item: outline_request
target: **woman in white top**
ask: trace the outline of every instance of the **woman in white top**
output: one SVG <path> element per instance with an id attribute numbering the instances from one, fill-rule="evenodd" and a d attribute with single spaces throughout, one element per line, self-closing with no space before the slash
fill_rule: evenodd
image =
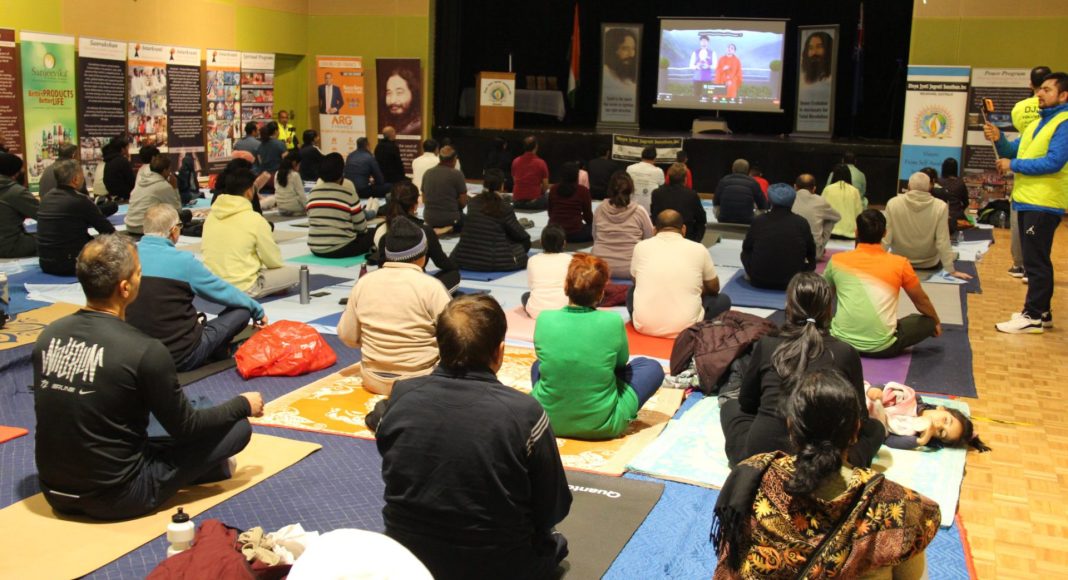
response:
<path id="1" fill-rule="evenodd" d="M 851 176 L 848 166 L 839 163 L 832 171 L 832 183 L 823 190 L 822 195 L 827 202 L 840 214 L 841 218 L 832 231 L 832 236 L 842 238 L 855 239 L 856 223 L 856 218 L 864 209 L 865 204 L 858 189 L 851 184 Z"/>
<path id="2" fill-rule="evenodd" d="M 560 225 L 550 224 L 542 231 L 541 244 L 544 252 L 535 255 L 528 260 L 527 271 L 530 291 L 523 294 L 522 303 L 527 314 L 532 318 L 537 318 L 541 311 L 559 309 L 568 305 L 569 299 L 565 292 L 565 282 L 572 254 L 563 252 L 566 240 L 566 233 Z"/>
<path id="3" fill-rule="evenodd" d="M 290 150 L 281 161 L 275 176 L 275 196 L 276 204 L 280 214 L 288 216 L 305 215 L 306 211 L 307 198 L 299 171 L 300 167 L 300 158 L 298 153 Z"/>

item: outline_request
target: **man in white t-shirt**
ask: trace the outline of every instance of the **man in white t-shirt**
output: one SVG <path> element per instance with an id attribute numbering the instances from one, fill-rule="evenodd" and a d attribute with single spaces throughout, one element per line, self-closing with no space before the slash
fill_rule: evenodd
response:
<path id="1" fill-rule="evenodd" d="M 626 170 L 632 179 L 634 186 L 633 200 L 650 212 L 652 192 L 666 183 L 663 171 L 655 165 L 656 155 L 656 147 L 650 146 L 642 149 L 641 161 L 628 166 Z"/>
<path id="2" fill-rule="evenodd" d="M 412 181 L 420 190 L 420 194 L 423 195 L 421 189 L 423 176 L 427 170 L 438 165 L 441 162 L 438 156 L 439 150 L 439 143 L 433 139 L 428 139 L 423 142 L 423 149 L 424 153 L 420 156 L 413 159 L 411 164 L 413 176 Z M 454 168 L 462 172 L 459 158 L 456 158 Z"/>
<path id="3" fill-rule="evenodd" d="M 708 249 L 701 244 L 686 239 L 683 216 L 674 210 L 664 210 L 656 218 L 657 235 L 638 243 L 634 249 L 631 271 L 635 283 L 626 303 L 636 330 L 645 335 L 674 339 L 681 331 L 702 320 L 709 320 L 731 308 L 731 302 L 728 296 L 720 293 L 720 283 Z"/>

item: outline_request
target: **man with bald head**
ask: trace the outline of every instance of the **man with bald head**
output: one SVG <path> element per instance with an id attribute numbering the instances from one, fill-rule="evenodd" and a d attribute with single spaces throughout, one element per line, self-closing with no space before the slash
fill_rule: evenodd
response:
<path id="1" fill-rule="evenodd" d="M 921 171 L 910 175 L 907 192 L 896 196 L 887 203 L 885 211 L 887 223 L 887 233 L 883 243 L 893 253 L 907 258 L 913 268 L 922 269 L 941 267 L 952 276 L 966 280 L 971 279 L 969 274 L 956 271 L 955 264 L 956 252 L 952 249 L 948 225 L 948 205 L 943 201 L 933 197 L 931 193 L 931 179 Z"/>
<path id="2" fill-rule="evenodd" d="M 656 235 L 635 245 L 631 266 L 634 285 L 628 295 L 627 306 L 636 330 L 643 334 L 674 339 L 682 330 L 702 320 L 709 320 L 731 308 L 730 298 L 720 292 L 720 282 L 707 247 L 685 238 L 687 227 L 681 214 L 671 209 L 660 212 L 656 218 Z"/>
<path id="3" fill-rule="evenodd" d="M 404 166 L 396 140 L 396 130 L 391 126 L 385 126 L 382 130 L 382 134 L 375 148 L 374 155 L 386 182 L 392 184 L 409 180 L 405 174 Z"/>
<path id="4" fill-rule="evenodd" d="M 796 196 L 792 209 L 793 213 L 803 218 L 808 222 L 815 245 L 815 260 L 821 260 L 825 252 L 825 248 L 835 226 L 842 218 L 841 214 L 831 206 L 832 205 L 815 191 L 816 183 L 814 176 L 810 174 L 802 174 L 797 177 L 794 186 Z"/>

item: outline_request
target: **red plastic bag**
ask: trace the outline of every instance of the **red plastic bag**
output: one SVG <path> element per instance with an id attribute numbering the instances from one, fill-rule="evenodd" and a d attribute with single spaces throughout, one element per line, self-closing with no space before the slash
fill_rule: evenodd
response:
<path id="1" fill-rule="evenodd" d="M 238 371 L 244 379 L 262 376 L 297 376 L 323 369 L 332 366 L 337 360 L 336 354 L 315 329 L 304 323 L 283 320 L 271 324 L 248 339 L 238 350 L 235 356 Z"/>

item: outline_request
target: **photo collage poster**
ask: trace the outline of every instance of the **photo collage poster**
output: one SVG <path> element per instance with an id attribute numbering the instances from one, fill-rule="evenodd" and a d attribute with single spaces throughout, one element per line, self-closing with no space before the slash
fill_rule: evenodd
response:
<path id="1" fill-rule="evenodd" d="M 274 79 L 275 55 L 264 53 L 241 53 L 240 95 L 241 111 L 241 126 L 250 121 L 255 121 L 261 126 L 274 118 Z"/>
<path id="2" fill-rule="evenodd" d="M 222 171 L 231 158 L 234 143 L 243 136 L 243 123 L 241 123 L 241 103 L 240 99 L 241 83 L 240 65 L 241 59 L 239 52 L 213 49 L 208 49 L 206 60 L 206 94 L 207 168 L 208 172 L 214 174 Z"/>
<path id="3" fill-rule="evenodd" d="M 131 141 L 129 148 L 132 160 L 136 160 L 136 156 L 142 146 L 154 145 L 165 152 L 168 143 L 167 68 L 168 48 L 164 46 L 131 42 L 128 46 L 127 130 Z"/>

